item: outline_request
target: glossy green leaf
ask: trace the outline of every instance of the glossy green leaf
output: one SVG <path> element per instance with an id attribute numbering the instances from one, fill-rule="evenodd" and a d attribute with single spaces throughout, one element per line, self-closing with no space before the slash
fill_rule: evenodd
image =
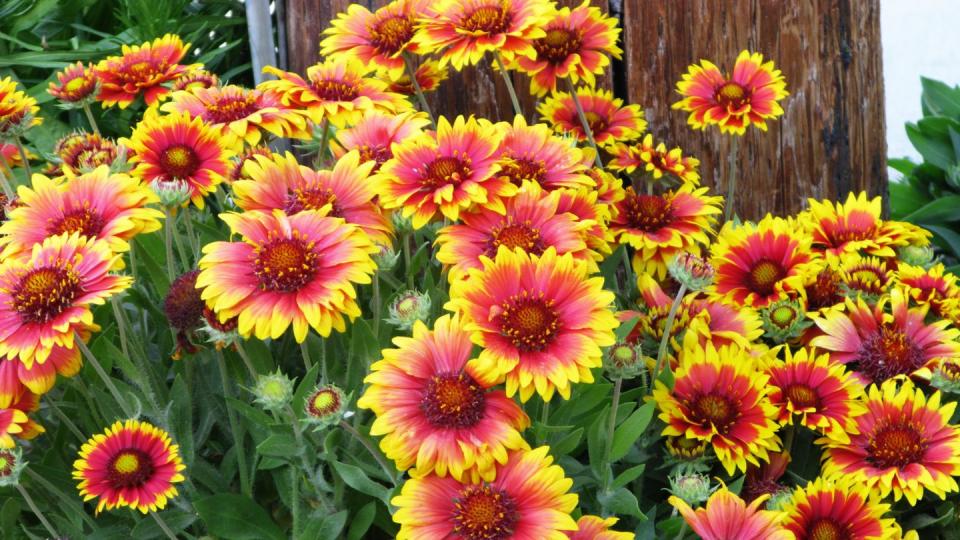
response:
<path id="1" fill-rule="evenodd" d="M 194 502 L 194 506 L 210 533 L 217 536 L 234 540 L 281 540 L 286 538 L 284 532 L 274 523 L 265 509 L 246 496 L 230 493 L 221 493 Z"/>

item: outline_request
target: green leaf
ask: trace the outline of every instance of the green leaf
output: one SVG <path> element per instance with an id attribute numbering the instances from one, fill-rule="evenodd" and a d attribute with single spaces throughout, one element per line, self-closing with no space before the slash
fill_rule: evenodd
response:
<path id="1" fill-rule="evenodd" d="M 936 516 L 925 513 L 918 514 L 908 517 L 903 523 L 903 527 L 908 530 L 915 530 L 944 525 L 949 522 L 954 518 L 954 511 L 951 507 L 943 516 Z"/>
<path id="2" fill-rule="evenodd" d="M 943 82 L 921 76 L 922 96 L 921 94 L 922 103 L 931 114 L 956 117 L 960 117 L 960 89 L 949 86 Z"/>
<path id="3" fill-rule="evenodd" d="M 353 517 L 347 535 L 347 540 L 361 540 L 369 529 L 376 515 L 376 503 L 372 501 L 362 507 Z"/>
<path id="4" fill-rule="evenodd" d="M 620 342 L 625 341 L 627 337 L 634 328 L 638 323 L 641 317 L 637 316 L 632 318 L 627 321 L 621 323 L 615 331 L 616 339 Z"/>
<path id="5" fill-rule="evenodd" d="M 589 461 L 596 478 L 601 479 L 604 473 L 601 469 L 604 459 L 603 453 L 605 448 L 606 428 L 611 407 L 607 405 L 600 414 L 595 417 L 592 424 L 589 428 L 587 441 Z"/>
<path id="6" fill-rule="evenodd" d="M 903 221 L 925 225 L 934 225 L 942 223 L 960 220 L 960 196 L 956 195 L 948 195 L 936 199 L 928 203 L 922 207 L 902 218 Z"/>
<path id="7" fill-rule="evenodd" d="M 196 520 L 196 516 L 192 513 L 175 510 L 168 510 L 163 512 L 161 517 L 174 533 L 181 532 Z M 162 538 L 166 538 L 165 533 L 153 519 L 142 519 L 137 524 L 130 532 L 131 537 L 139 539 Z"/>
<path id="8" fill-rule="evenodd" d="M 553 444 L 551 444 L 551 453 L 555 456 L 560 456 L 569 454 L 574 451 L 579 444 L 584 432 L 584 427 L 578 427 Z"/>
<path id="9" fill-rule="evenodd" d="M 953 257 L 960 258 L 960 234 L 949 228 L 936 225 L 926 225 L 925 227 L 935 235 L 934 241 L 941 240 L 937 243 L 942 245 L 945 249 L 949 249 Z"/>
<path id="10" fill-rule="evenodd" d="M 909 139 L 913 145 L 926 161 L 944 170 L 951 166 L 954 161 L 953 149 L 949 141 L 941 138 L 937 138 L 921 130 L 917 125 L 908 123 L 905 128 Z"/>
<path id="11" fill-rule="evenodd" d="M 606 512 L 614 514 L 632 516 L 644 520 L 646 517 L 640 510 L 638 501 L 635 495 L 625 488 L 620 488 L 604 493 L 598 494 L 598 500 Z"/>
<path id="12" fill-rule="evenodd" d="M 389 506 L 389 502 L 391 489 L 370 479 L 363 470 L 358 467 L 337 461 L 332 461 L 331 464 L 347 485 L 360 492 L 374 497 L 379 499 Z"/>
<path id="13" fill-rule="evenodd" d="M 246 496 L 229 493 L 222 493 L 196 501 L 194 506 L 201 519 L 205 523 L 210 534 L 233 540 L 261 540 L 270 539 L 283 540 L 287 537 L 282 530 L 272 521 L 267 511 Z"/>
<path id="14" fill-rule="evenodd" d="M 640 464 L 630 468 L 617 475 L 612 485 L 614 489 L 625 487 L 626 485 L 640 477 L 645 471 L 646 464 Z"/>
<path id="15" fill-rule="evenodd" d="M 909 175 L 917 165 L 909 158 L 905 157 L 903 158 L 888 158 L 887 165 L 904 175 Z"/>
<path id="16" fill-rule="evenodd" d="M 19 516 L 21 509 L 19 499 L 11 497 L 3 504 L 2 510 L 0 510 L 0 530 L 7 531 L 11 531 L 15 530 L 15 526 L 19 521 Z"/>
<path id="17" fill-rule="evenodd" d="M 292 457 L 298 455 L 300 450 L 293 435 L 288 433 L 274 433 L 256 447 L 258 453 L 265 456 L 282 457 Z"/>
<path id="18" fill-rule="evenodd" d="M 636 441 L 643 433 L 651 421 L 654 410 L 654 402 L 651 401 L 646 403 L 631 414 L 621 425 L 617 427 L 614 433 L 610 457 L 612 461 L 617 461 L 625 456 Z"/>
<path id="19" fill-rule="evenodd" d="M 175 439 L 180 447 L 184 461 L 188 466 L 192 463 L 194 456 L 194 446 L 192 412 L 192 401 L 190 393 L 182 377 L 177 374 L 172 387 L 170 397 L 171 401 L 169 413 L 170 427 L 175 435 Z"/>
<path id="20" fill-rule="evenodd" d="M 301 535 L 302 538 L 307 538 L 315 540 L 336 540 L 340 538 L 348 517 L 348 510 L 341 511 L 324 517 L 317 518 L 308 523 Z"/>
<path id="21" fill-rule="evenodd" d="M 891 216 L 895 219 L 902 220 L 903 216 L 907 215 L 917 210 L 929 202 L 930 198 L 925 194 L 917 189 L 908 182 L 890 182 L 888 186 L 889 190 L 889 199 L 891 210 Z"/>

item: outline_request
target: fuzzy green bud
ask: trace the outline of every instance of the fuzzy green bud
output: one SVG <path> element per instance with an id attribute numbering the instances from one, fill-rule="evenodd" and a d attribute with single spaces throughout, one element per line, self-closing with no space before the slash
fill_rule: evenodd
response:
<path id="1" fill-rule="evenodd" d="M 766 337 L 776 343 L 780 344 L 792 341 L 801 336 L 805 330 L 813 324 L 807 317 L 805 303 L 799 299 L 782 299 L 771 303 L 760 311 L 763 329 Z"/>
<path id="2" fill-rule="evenodd" d="M 923 246 L 909 245 L 900 248 L 897 250 L 899 258 L 902 262 L 912 265 L 922 267 L 928 270 L 936 261 L 935 250 L 929 246 Z"/>
<path id="3" fill-rule="evenodd" d="M 402 330 L 410 330 L 417 320 L 426 320 L 429 315 L 431 306 L 431 298 L 425 293 L 421 293 L 415 290 L 408 290 L 401 293 L 396 298 L 390 305 L 388 309 L 389 315 L 386 321 Z"/>
<path id="4" fill-rule="evenodd" d="M 339 423 L 344 415 L 349 398 L 336 385 L 323 385 L 316 387 L 306 401 L 304 407 L 305 416 L 303 421 L 314 426 L 318 430 Z"/>
<path id="5" fill-rule="evenodd" d="M 688 290 L 692 292 L 701 291 L 710 285 L 713 281 L 715 273 L 711 264 L 705 260 L 691 253 L 684 251 L 677 255 L 668 265 L 668 269 L 672 277 L 678 282 L 686 286 Z"/>
<path id="6" fill-rule="evenodd" d="M 642 353 L 642 348 L 640 344 L 633 344 L 622 342 L 619 342 L 608 348 L 604 356 L 603 363 L 604 370 L 611 379 L 621 378 L 626 379 L 631 379 L 646 375 L 646 360 Z"/>
<path id="7" fill-rule="evenodd" d="M 8 449 L 0 450 L 0 487 L 13 486 L 18 484 L 20 475 L 26 463 L 22 459 L 22 453 L 18 447 L 13 449 Z"/>
<path id="8" fill-rule="evenodd" d="M 191 190 L 189 185 L 186 181 L 178 179 L 172 180 L 162 180 L 151 182 L 150 186 L 157 195 L 162 206 L 169 208 L 176 208 L 181 206 L 190 200 Z"/>
<path id="9" fill-rule="evenodd" d="M 678 474 L 669 478 L 670 487 L 667 489 L 671 494 L 678 497 L 686 502 L 693 507 L 697 507 L 708 499 L 713 489 L 709 477 L 703 474 L 697 473 L 689 473 L 687 474 Z"/>
<path id="10" fill-rule="evenodd" d="M 391 271 L 396 265 L 400 256 L 400 252 L 395 251 L 390 247 L 383 244 L 378 244 L 379 252 L 372 257 L 377 266 L 378 270 L 385 272 Z"/>
<path id="11" fill-rule="evenodd" d="M 272 412 L 278 412 L 287 406 L 290 402 L 292 398 L 294 387 L 294 381 L 286 376 L 278 369 L 275 373 L 264 375 L 260 375 L 257 379 L 253 392 L 255 396 L 255 402 L 265 409 Z"/>

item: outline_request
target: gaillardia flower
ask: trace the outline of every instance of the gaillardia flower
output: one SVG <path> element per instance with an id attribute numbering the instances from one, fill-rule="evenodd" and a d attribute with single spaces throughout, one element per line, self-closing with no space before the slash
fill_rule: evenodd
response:
<path id="1" fill-rule="evenodd" d="M 569 540 L 564 531 L 575 531 L 578 527 L 570 515 L 577 505 L 578 495 L 569 492 L 573 483 L 548 454 L 549 447 L 508 452 L 506 463 L 496 466 L 495 481 L 478 483 L 458 481 L 450 476 L 427 475 L 421 478 L 412 478 L 404 484 L 400 495 L 392 499 L 391 503 L 398 508 L 392 519 L 401 525 L 396 540 L 459 538 L 466 540 L 518 539 Z"/>
<path id="2" fill-rule="evenodd" d="M 190 199 L 197 208 L 204 208 L 204 197 L 214 191 L 228 171 L 230 154 L 224 145 L 219 128 L 213 127 L 199 117 L 191 117 L 186 113 L 178 113 L 162 116 L 149 109 L 143 121 L 136 126 L 129 140 L 120 141 L 135 152 L 130 161 L 136 165 L 131 174 L 148 184 L 178 180 L 186 181 L 190 188 Z"/>
<path id="3" fill-rule="evenodd" d="M 76 348 L 68 349 L 64 347 L 54 346 L 45 362 L 33 362 L 29 367 L 17 357 L 0 359 L 0 409 L 9 408 L 23 392 L 27 392 L 38 395 L 43 395 L 54 386 L 57 375 L 65 377 L 72 377 L 78 373 L 82 364 L 80 350 Z"/>
<path id="4" fill-rule="evenodd" d="M 896 502 L 905 497 L 911 506 L 915 505 L 926 489 L 944 499 L 947 493 L 959 491 L 955 476 L 960 476 L 960 428 L 948 423 L 956 407 L 955 401 L 941 405 L 941 395 L 938 391 L 928 397 L 907 379 L 898 389 L 899 381 L 889 380 L 880 386 L 870 385 L 864 405 L 866 413 L 857 417 L 855 431 L 850 433 L 848 443 L 828 438 L 819 440 L 827 446 L 824 455 L 823 476 L 830 479 L 842 476 L 866 487 L 882 498 L 892 493 Z"/>
<path id="5" fill-rule="evenodd" d="M 473 345 L 458 316 L 445 315 L 436 320 L 431 331 L 420 320 L 414 324 L 412 337 L 396 337 L 393 341 L 397 348 L 383 350 L 383 359 L 374 363 L 366 380 L 367 390 L 357 403 L 359 407 L 373 410 L 377 417 L 371 429 L 371 436 L 385 435 L 379 444 L 387 457 L 395 461 L 399 470 L 413 469 L 410 476 L 419 477 L 434 473 L 442 477 L 449 474 L 458 481 L 468 482 L 493 481 L 497 466 L 507 464 L 508 451 L 529 448 L 519 433 L 531 424 L 529 419 L 515 402 L 507 397 L 502 389 L 493 389 L 491 384 L 483 382 L 470 359 Z"/>
<path id="6" fill-rule="evenodd" d="M 388 209 L 400 208 L 404 217 L 412 217 L 413 227 L 418 229 L 427 224 L 439 212 L 450 220 L 456 221 L 461 211 L 476 203 L 502 214 L 505 210 L 501 199 L 513 195 L 518 188 L 505 179 L 496 175 L 500 168 L 497 163 L 499 146 L 502 140 L 499 130 L 487 120 L 458 116 L 452 124 L 444 117 L 439 117 L 436 133 L 429 132 L 417 137 L 408 139 L 393 147 L 394 157 L 383 164 L 377 176 L 379 185 L 377 189 L 381 204 Z"/>
<path id="7" fill-rule="evenodd" d="M 216 74 L 202 68 L 199 68 L 188 71 L 173 81 L 171 90 L 175 92 L 180 91 L 207 88 L 212 88 L 220 85 L 220 79 Z"/>
<path id="8" fill-rule="evenodd" d="M 602 366 L 602 348 L 615 344 L 614 330 L 619 324 L 610 308 L 615 296 L 602 288 L 603 279 L 589 277 L 587 264 L 574 258 L 572 254 L 558 255 L 555 247 L 549 247 L 540 255 L 532 255 L 520 248 L 510 249 L 504 246 L 499 248 L 494 258 L 480 257 L 482 269 L 470 268 L 465 279 L 452 283 L 447 309 L 463 313 L 466 328 L 471 332 L 474 343 L 484 348 L 476 361 L 476 373 L 486 384 L 505 380 L 507 395 L 512 396 L 518 392 L 525 403 L 535 391 L 545 400 L 550 400 L 555 391 L 568 400 L 572 383 L 594 381 L 590 369 Z"/>
<path id="9" fill-rule="evenodd" d="M 15 438 L 22 440 L 30 440 L 45 432 L 44 428 L 28 416 L 39 409 L 39 396 L 26 390 L 21 390 L 14 398 L 8 407 L 0 408 L 0 449 L 10 449 L 16 446 Z"/>
<path id="10" fill-rule="evenodd" d="M 710 495 L 705 507 L 694 510 L 679 497 L 671 496 L 668 500 L 681 514 L 694 532 L 703 540 L 793 540 L 793 535 L 782 527 L 784 516 L 781 512 L 761 510 L 761 506 L 766 502 L 769 496 L 761 496 L 748 505 L 741 498 L 729 491 L 725 486 Z"/>
<path id="11" fill-rule="evenodd" d="M 405 69 L 403 52 L 419 53 L 419 45 L 411 40 L 415 33 L 416 19 L 424 12 L 426 0 L 395 0 L 373 12 L 363 6 L 356 4 L 350 4 L 346 11 L 339 14 L 322 33 L 328 36 L 320 42 L 320 53 L 326 57 L 337 57 L 341 56 L 358 60 L 371 69 L 384 70 L 392 80 L 400 79 Z"/>
<path id="12" fill-rule="evenodd" d="M 813 318 L 823 334 L 812 339 L 811 345 L 830 352 L 832 362 L 850 364 L 864 383 L 881 383 L 896 376 L 916 376 L 924 379 L 929 378 L 931 371 L 940 360 L 960 356 L 960 330 L 952 327 L 949 321 L 939 320 L 927 324 L 924 320 L 928 310 L 925 306 L 909 308 L 909 300 L 899 288 L 893 288 L 888 296 L 882 297 L 873 308 L 861 298 L 845 300 L 845 310 L 832 310 Z"/>
<path id="13" fill-rule="evenodd" d="M 748 463 L 759 466 L 761 460 L 768 461 L 768 453 L 779 449 L 779 439 L 776 435 L 776 409 L 769 401 L 768 376 L 755 370 L 748 352 L 735 346 L 716 348 L 709 342 L 706 347 L 693 346 L 684 349 L 675 377 L 675 387 L 671 390 L 658 380 L 652 396 L 661 411 L 659 416 L 666 424 L 662 434 L 672 436 L 684 436 L 709 442 L 726 471 L 732 475 L 737 468 L 745 472 Z"/>
<path id="14" fill-rule="evenodd" d="M 862 484 L 845 479 L 830 481 L 818 478 L 803 487 L 797 487 L 782 509 L 787 515 L 782 525 L 799 540 L 846 539 L 887 539 L 895 520 L 882 517 L 889 509 L 889 505 L 883 503 Z"/>
<path id="15" fill-rule="evenodd" d="M 414 73 L 421 92 L 425 94 L 437 90 L 442 82 L 448 78 L 449 74 L 449 68 L 445 66 L 441 67 L 439 61 L 431 59 L 422 59 L 419 64 Z M 388 84 L 388 90 L 408 97 L 416 96 L 416 88 L 413 84 L 413 80 L 405 71 L 401 76 L 394 80 L 381 74 L 377 77 Z"/>
<path id="16" fill-rule="evenodd" d="M 33 175 L 31 188 L 20 186 L 18 206 L 8 213 L 8 220 L 0 226 L 0 244 L 3 248 L 2 255 L 8 257 L 31 251 L 33 245 L 41 242 L 47 237 L 70 232 L 106 241 L 113 253 L 129 250 L 128 242 L 136 235 L 156 231 L 161 227 L 159 219 L 163 217 L 162 212 L 146 206 L 157 201 L 156 195 L 137 180 L 125 174 L 111 174 L 107 166 L 100 166 L 92 172 L 78 176 L 60 185 L 40 174 Z"/>
<path id="17" fill-rule="evenodd" d="M 0 138 L 4 139 L 11 136 L 18 136 L 31 127 L 42 123 L 42 119 L 36 116 L 39 110 L 36 100 L 25 92 L 18 89 L 18 83 L 10 77 L 0 78 Z"/>
<path id="18" fill-rule="evenodd" d="M 45 238 L 42 243 L 33 245 L 31 256 L 23 258 L 7 258 L 0 265 L 0 356 L 17 357 L 29 368 L 35 361 L 41 363 L 46 361 L 56 346 L 73 348 L 75 334 L 94 327 L 91 305 L 104 303 L 105 299 L 127 288 L 132 283 L 130 278 L 109 274 L 110 269 L 116 267 L 119 256 L 113 253 L 106 242 L 81 236 L 77 232 Z"/>
<path id="19" fill-rule="evenodd" d="M 289 217 L 279 209 L 272 212 L 221 213 L 220 217 L 241 240 L 232 242 L 214 242 L 203 247 L 204 255 L 199 262 L 198 288 L 203 288 L 202 298 L 217 314 L 220 321 L 237 316 L 239 333 L 245 337 L 255 334 L 258 339 L 278 338 L 292 325 L 296 341 L 303 343 L 311 326 L 322 336 L 328 336 L 332 330 L 345 331 L 344 314 L 351 320 L 360 315 L 354 283 L 370 283 L 370 276 L 376 268 L 370 256 L 378 251 L 362 230 L 340 218 L 327 217 L 316 211 L 305 211 Z"/>
<path id="20" fill-rule="evenodd" d="M 65 136 L 58 140 L 54 147 L 54 152 L 59 160 L 60 173 L 69 177 L 92 171 L 102 165 L 107 165 L 113 170 L 118 168 L 126 160 L 126 149 L 116 144 L 112 139 L 103 137 L 98 134 L 78 131 Z"/>
<path id="21" fill-rule="evenodd" d="M 171 357 L 176 360 L 180 358 L 184 352 L 192 354 L 198 350 L 192 342 L 190 338 L 200 326 L 203 319 L 203 314 L 206 307 L 201 297 L 201 291 L 196 288 L 196 280 L 200 270 L 192 270 L 177 277 L 171 284 L 164 300 L 163 309 L 169 324 L 175 331 L 176 347 Z"/>
<path id="22" fill-rule="evenodd" d="M 677 85 L 677 91 L 683 96 L 682 100 L 673 104 L 672 108 L 690 112 L 688 122 L 693 128 L 704 129 L 709 125 L 718 125 L 722 133 L 743 135 L 749 125 L 753 125 L 766 132 L 766 121 L 781 116 L 784 112 L 778 102 L 788 95 L 785 81 L 780 71 L 775 69 L 772 61 L 764 63 L 762 55 L 744 50 L 738 56 L 732 74 L 726 77 L 717 66 L 706 60 L 701 60 L 700 65 L 692 64 Z"/>
<path id="23" fill-rule="evenodd" d="M 56 74 L 57 82 L 49 82 L 48 93 L 66 104 L 74 104 L 88 102 L 92 99 L 98 83 L 92 68 L 84 66 L 81 61 L 68 66 Z"/>
<path id="24" fill-rule="evenodd" d="M 459 72 L 464 66 L 477 64 L 488 51 L 503 57 L 508 62 L 518 56 L 533 58 L 537 55 L 532 40 L 546 36 L 541 26 L 552 9 L 547 0 L 442 0 L 425 6 L 413 41 L 426 53 L 438 51 L 441 67 L 449 63 Z"/>
<path id="25" fill-rule="evenodd" d="M 960 322 L 960 288 L 957 276 L 951 272 L 947 271 L 942 263 L 935 264 L 926 269 L 920 266 L 915 266 L 900 262 L 895 273 L 896 283 L 903 288 L 912 300 L 920 305 L 927 305 L 935 316 L 953 321 L 955 323 Z"/>
<path id="26" fill-rule="evenodd" d="M 336 141 L 331 141 L 331 148 L 337 158 L 352 150 L 359 152 L 361 164 L 370 161 L 374 162 L 373 172 L 378 171 L 385 162 L 393 157 L 392 145 L 423 134 L 423 130 L 430 122 L 424 113 L 410 111 L 397 114 L 389 114 L 376 110 L 368 112 L 358 123 L 346 129 L 338 130 L 336 134 Z"/>
<path id="27" fill-rule="evenodd" d="M 577 531 L 567 531 L 567 537 L 571 540 L 633 540 L 635 537 L 633 533 L 615 531 L 610 529 L 617 523 L 618 518 L 614 517 L 604 518 L 592 515 L 584 515 L 577 522 Z"/>
<path id="28" fill-rule="evenodd" d="M 339 159 L 332 170 L 314 170 L 299 164 L 294 156 L 288 152 L 284 155 L 274 154 L 270 157 L 256 156 L 244 166 L 244 179 L 232 183 L 235 205 L 246 211 L 265 211 L 282 210 L 288 215 L 310 210 L 323 211 L 325 215 L 344 219 L 347 223 L 357 225 L 376 243 L 390 244 L 391 224 L 374 201 L 377 194 L 368 177 L 373 167 L 373 162 L 360 163 L 358 152 L 352 151 Z"/>
<path id="29" fill-rule="evenodd" d="M 638 105 L 630 104 L 624 106 L 622 100 L 613 96 L 612 91 L 587 87 L 581 87 L 576 90 L 576 95 L 584 111 L 587 121 L 596 143 L 602 146 L 607 146 L 617 142 L 628 141 L 638 138 L 646 128 L 643 111 Z M 589 138 L 583 129 L 572 95 L 564 92 L 555 92 L 538 106 L 538 110 L 543 119 L 552 126 L 555 131 L 572 135 L 582 142 L 586 142 Z"/>
<path id="30" fill-rule="evenodd" d="M 525 181 L 531 181 L 540 184 L 545 190 L 552 190 L 563 187 L 569 188 L 592 187 L 594 182 L 586 173 L 593 162 L 593 151 L 580 149 L 571 143 L 553 135 L 550 128 L 542 124 L 528 125 L 522 116 L 516 115 L 512 125 L 501 123 L 497 125 L 503 127 L 504 138 L 500 146 L 500 160 L 501 170 L 499 174 L 519 186 Z"/>
<path id="31" fill-rule="evenodd" d="M 263 130 L 279 138 L 309 138 L 310 134 L 306 126 L 306 120 L 303 115 L 282 105 L 278 96 L 272 93 L 254 89 L 249 89 L 234 85 L 219 87 L 203 88 L 173 93 L 169 102 L 161 106 L 161 110 L 172 113 L 187 112 L 190 116 L 202 118 L 205 123 L 220 130 L 222 136 L 237 141 L 231 147 L 240 148 L 244 143 L 255 147 L 261 140 Z"/>
<path id="32" fill-rule="evenodd" d="M 78 489 L 84 500 L 98 499 L 96 512 L 125 507 L 138 510 L 144 514 L 161 510 L 166 506 L 167 501 L 179 494 L 174 484 L 185 481 L 182 472 L 185 468 L 180 457 L 178 445 L 174 445 L 166 432 L 148 423 L 135 420 L 116 422 L 103 433 L 95 436 L 84 443 L 74 464 L 73 478 L 79 480 Z"/>
<path id="33" fill-rule="evenodd" d="M 610 56 L 619 59 L 623 51 L 617 46 L 619 30 L 617 19 L 605 15 L 599 8 L 591 6 L 589 0 L 584 0 L 581 5 L 574 8 L 564 6 L 552 13 L 548 21 L 542 25 L 545 35 L 533 41 L 536 57 L 519 56 L 516 60 L 516 67 L 531 77 L 531 94 L 539 97 L 557 90 L 557 81 L 568 78 L 575 84 L 582 80 L 588 86 L 592 87 L 596 84 L 594 74 L 600 74 L 610 63 Z"/>
<path id="34" fill-rule="evenodd" d="M 803 282 L 807 273 L 816 262 L 810 251 L 810 241 L 808 236 L 799 233 L 784 219 L 767 216 L 756 224 L 748 223 L 737 226 L 729 223 L 723 227 L 711 249 L 711 262 L 716 270 L 716 278 L 713 290 L 716 295 L 723 297 L 737 305 L 763 307 L 779 298 L 786 292 L 803 291 Z"/>
<path id="35" fill-rule="evenodd" d="M 140 45 L 122 45 L 121 56 L 110 56 L 100 61 L 94 68 L 95 75 L 100 84 L 100 91 L 95 98 L 105 106 L 128 107 L 142 91 L 147 105 L 152 106 L 163 98 L 170 90 L 164 83 L 175 80 L 185 73 L 199 68 L 200 64 L 184 65 L 178 64 L 189 50 L 190 44 L 184 44 L 178 35 L 167 34 L 162 37 Z"/>
<path id="36" fill-rule="evenodd" d="M 695 186 L 699 185 L 700 177 L 698 169 L 700 163 L 698 159 L 689 156 L 684 157 L 681 149 L 677 147 L 667 150 L 665 143 L 660 142 L 655 145 L 652 134 L 648 134 L 639 142 L 630 144 L 618 143 L 607 149 L 613 157 L 608 164 L 608 168 L 613 171 L 621 171 L 630 174 L 640 167 L 655 180 L 661 179 L 665 174 L 683 182 Z"/>

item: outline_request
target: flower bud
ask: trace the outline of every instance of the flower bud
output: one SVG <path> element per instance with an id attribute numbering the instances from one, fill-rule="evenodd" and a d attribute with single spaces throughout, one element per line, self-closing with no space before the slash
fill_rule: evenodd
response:
<path id="1" fill-rule="evenodd" d="M 258 376 L 253 392 L 255 396 L 255 402 L 265 409 L 272 412 L 278 412 L 287 406 L 290 402 L 292 398 L 294 387 L 294 381 L 286 376 L 278 369 L 275 373 Z"/>
<path id="2" fill-rule="evenodd" d="M 932 386 L 942 391 L 955 394 L 960 394 L 960 364 L 945 359 L 934 371 L 930 382 Z"/>
<path id="3" fill-rule="evenodd" d="M 929 245 L 925 246 L 909 245 L 897 249 L 899 258 L 904 263 L 929 269 L 936 261 L 935 250 Z"/>
<path id="4" fill-rule="evenodd" d="M 765 337 L 779 344 L 792 341 L 800 337 L 808 327 L 813 324 L 806 316 L 806 306 L 802 299 L 782 299 L 773 302 L 760 311 Z"/>
<path id="5" fill-rule="evenodd" d="M 713 489 L 709 477 L 703 474 L 697 473 L 690 473 L 688 474 L 679 474 L 669 478 L 670 487 L 667 489 L 671 494 L 678 497 L 686 502 L 693 507 L 697 507 L 708 499 Z"/>
<path id="6" fill-rule="evenodd" d="M 214 343 L 217 350 L 220 350 L 227 346 L 232 346 L 240 339 L 237 331 L 238 321 L 237 317 L 233 317 L 229 318 L 225 321 L 221 322 L 215 312 L 206 305 L 203 309 L 203 325 L 199 330 L 208 336 L 208 342 Z"/>
<path id="7" fill-rule="evenodd" d="M 171 180 L 160 180 L 151 182 L 150 186 L 157 195 L 162 205 L 167 208 L 177 208 L 183 205 L 190 200 L 191 190 L 189 185 L 186 181 L 177 179 Z"/>
<path id="8" fill-rule="evenodd" d="M 344 414 L 348 400 L 341 389 L 334 385 L 323 385 L 317 387 L 307 399 L 304 408 L 306 422 L 315 426 L 317 430 L 339 423 Z"/>
<path id="9" fill-rule="evenodd" d="M 16 486 L 19 482 L 19 477 L 26 463 L 22 461 L 22 453 L 18 447 L 13 449 L 6 449 L 0 450 L 0 487 L 11 486 Z"/>
<path id="10" fill-rule="evenodd" d="M 783 511 L 786 507 L 787 503 L 792 499 L 792 493 L 790 489 L 785 488 L 779 490 L 772 494 L 770 498 L 767 501 L 765 506 L 767 510 L 776 511 Z"/>
<path id="11" fill-rule="evenodd" d="M 668 436 L 665 443 L 667 450 L 671 457 L 683 460 L 695 460 L 704 457 L 707 446 L 705 442 L 697 439 L 693 439 L 682 436 Z"/>
<path id="12" fill-rule="evenodd" d="M 191 354 L 195 353 L 197 349 L 190 340 L 191 333 L 201 325 L 205 305 L 201 298 L 201 292 L 196 287 L 196 281 L 199 270 L 194 270 L 181 275 L 174 280 L 164 301 L 164 311 L 170 326 L 176 330 L 177 347 L 173 355 L 173 359 L 179 359 L 184 352 Z"/>
<path id="13" fill-rule="evenodd" d="M 386 321 L 402 330 L 410 330 L 417 320 L 426 320 L 429 315 L 431 306 L 431 298 L 425 293 L 421 293 L 415 290 L 408 290 L 401 293 L 391 304 L 388 309 L 389 315 Z"/>
<path id="14" fill-rule="evenodd" d="M 400 211 L 396 211 L 391 213 L 390 217 L 393 227 L 398 234 L 404 234 L 412 231 L 413 230 L 411 218 L 404 217 Z"/>
<path id="15" fill-rule="evenodd" d="M 646 374 L 646 360 L 642 353 L 642 348 L 640 344 L 633 344 L 622 342 L 617 342 L 616 344 L 607 349 L 603 362 L 603 366 L 606 373 L 613 379 L 619 378 L 628 379 L 632 379 Z"/>
<path id="16" fill-rule="evenodd" d="M 685 286 L 690 291 L 700 291 L 712 284 L 714 277 L 714 270 L 711 264 L 704 259 L 689 252 L 684 251 L 677 255 L 668 266 L 669 271 L 672 277 L 678 282 Z"/>
<path id="17" fill-rule="evenodd" d="M 376 264 L 378 269 L 385 272 L 391 271 L 396 265 L 400 256 L 400 252 L 395 251 L 389 246 L 382 244 L 378 244 L 379 253 L 374 255 L 373 259 Z"/>

